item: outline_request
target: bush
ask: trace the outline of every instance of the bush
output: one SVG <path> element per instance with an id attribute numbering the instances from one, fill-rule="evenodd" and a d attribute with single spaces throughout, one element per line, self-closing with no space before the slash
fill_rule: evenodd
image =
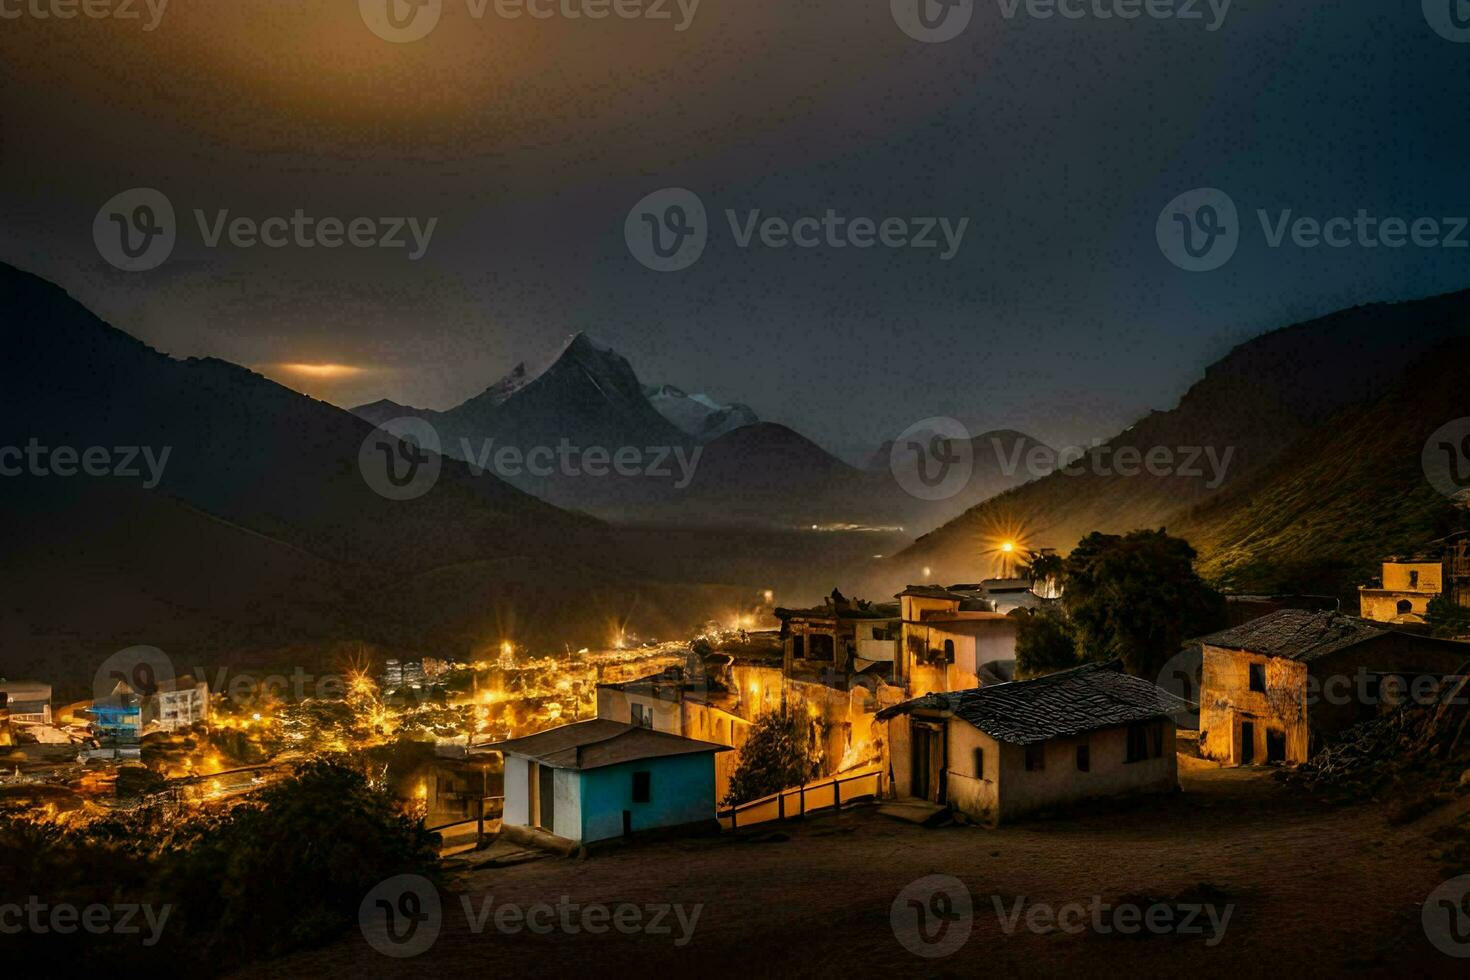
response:
<path id="1" fill-rule="evenodd" d="M 132 812 L 67 831 L 28 820 L 0 821 L 0 874 L 6 896 L 36 896 L 49 904 L 146 904 L 171 907 L 157 946 L 145 947 L 146 924 L 141 935 L 22 933 L 20 943 L 64 973 L 82 969 L 145 970 L 152 975 L 218 973 L 243 963 L 327 941 L 354 925 L 362 897 L 383 879 L 409 872 L 432 877 L 437 861 L 435 836 L 401 814 L 392 798 L 372 788 L 362 773 L 320 760 L 301 766 L 293 777 L 223 814 L 192 814 L 181 820 L 155 809 Z"/>
<path id="2" fill-rule="evenodd" d="M 812 780 L 820 772 L 820 757 L 810 738 L 810 724 L 803 715 L 789 710 L 764 714 L 752 725 L 740 753 L 739 762 L 723 804 L 730 806 L 751 801 Z"/>

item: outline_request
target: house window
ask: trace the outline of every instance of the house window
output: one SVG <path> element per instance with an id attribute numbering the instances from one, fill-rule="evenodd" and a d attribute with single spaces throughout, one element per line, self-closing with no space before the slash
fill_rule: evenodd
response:
<path id="1" fill-rule="evenodd" d="M 1026 745 L 1024 749 L 1025 755 L 1025 771 L 1042 771 L 1045 767 L 1045 742 L 1039 742 Z"/>
<path id="2" fill-rule="evenodd" d="M 632 774 L 632 803 L 649 803 L 651 799 L 651 773 L 647 771 L 637 771 Z"/>
<path id="3" fill-rule="evenodd" d="M 1410 589 L 1417 589 L 1419 584 L 1419 573 L 1416 569 L 1409 572 L 1409 585 Z"/>
<path id="4" fill-rule="evenodd" d="M 975 777 L 979 779 L 984 779 L 984 748 L 974 748 L 974 765 Z"/>
<path id="5" fill-rule="evenodd" d="M 1126 762 L 1131 763 L 1162 757 L 1162 721 L 1133 723 L 1128 726 Z"/>
<path id="6" fill-rule="evenodd" d="M 817 634 L 810 634 L 810 649 L 807 659 L 818 661 L 834 661 L 834 639 L 830 634 Z"/>
<path id="7" fill-rule="evenodd" d="M 805 659 L 804 646 L 804 637 L 800 635 L 794 635 L 792 638 L 792 655 L 793 659 Z"/>
<path id="8" fill-rule="evenodd" d="M 1090 772 L 1090 743 L 1084 742 L 1077 746 L 1076 751 L 1076 767 L 1078 772 Z"/>
<path id="9" fill-rule="evenodd" d="M 645 728 L 653 728 L 652 708 L 639 704 L 632 704 L 632 724 Z"/>
<path id="10" fill-rule="evenodd" d="M 1409 600 L 1399 600 L 1396 605 L 1397 614 L 1402 615 L 1408 614 L 1412 612 L 1412 602 Z"/>
<path id="11" fill-rule="evenodd" d="M 944 641 L 943 650 L 943 662 L 947 664 L 953 664 L 955 661 L 955 646 L 953 640 L 948 639 Z"/>
<path id="12" fill-rule="evenodd" d="M 1266 693 L 1265 664 L 1253 663 L 1249 665 L 1249 690 L 1264 693 Z"/>

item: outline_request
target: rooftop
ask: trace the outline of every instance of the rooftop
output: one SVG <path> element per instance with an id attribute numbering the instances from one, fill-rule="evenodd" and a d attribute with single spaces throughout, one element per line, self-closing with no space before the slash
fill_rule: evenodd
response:
<path id="1" fill-rule="evenodd" d="M 883 720 L 918 709 L 935 709 L 951 713 L 1002 742 L 1022 745 L 1170 715 L 1190 709 L 1191 705 L 1147 681 L 1124 673 L 1119 661 L 1102 664 L 1091 664 L 1025 681 L 1014 681 L 964 691 L 932 694 L 882 710 L 877 717 Z"/>
<path id="2" fill-rule="evenodd" d="M 541 733 L 484 746 L 482 750 L 491 750 L 526 758 L 554 768 L 587 770 L 647 759 L 729 750 L 728 746 L 691 739 L 638 726 L 600 719 L 555 728 Z"/>
<path id="3" fill-rule="evenodd" d="M 1222 648 L 1240 650 L 1261 655 L 1308 661 L 1384 636 L 1391 631 L 1365 620 L 1335 612 L 1284 609 L 1235 627 L 1200 638 L 1199 643 Z"/>

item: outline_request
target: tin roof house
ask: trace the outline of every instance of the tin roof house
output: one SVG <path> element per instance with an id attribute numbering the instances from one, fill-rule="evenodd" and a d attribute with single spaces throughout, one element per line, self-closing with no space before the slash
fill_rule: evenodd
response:
<path id="1" fill-rule="evenodd" d="M 503 754 L 505 794 L 502 834 L 525 842 L 566 848 L 663 829 L 716 826 L 715 756 L 730 747 L 600 718 L 486 746 Z"/>

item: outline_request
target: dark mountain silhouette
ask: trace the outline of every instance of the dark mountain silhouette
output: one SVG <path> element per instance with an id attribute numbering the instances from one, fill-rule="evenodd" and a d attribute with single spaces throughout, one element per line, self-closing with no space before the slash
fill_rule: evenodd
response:
<path id="1" fill-rule="evenodd" d="M 1034 547 L 1049 546 L 1066 551 L 1093 529 L 1114 532 L 1165 526 L 1198 537 L 1205 565 L 1241 588 L 1283 587 L 1302 592 L 1308 583 L 1279 581 L 1267 567 L 1285 568 L 1307 556 L 1278 549 L 1307 547 L 1306 541 L 1257 533 L 1267 515 L 1249 505 L 1252 493 L 1289 492 L 1280 481 L 1315 459 L 1324 481 L 1314 492 L 1299 485 L 1291 492 L 1297 506 L 1281 512 L 1310 523 L 1312 500 L 1329 501 L 1336 489 L 1325 480 L 1333 461 L 1318 455 L 1333 445 L 1339 469 L 1351 458 L 1398 476 L 1362 493 L 1362 523 L 1321 535 L 1311 549 L 1343 576 L 1383 539 L 1381 527 L 1398 524 L 1404 498 L 1428 501 L 1418 459 L 1424 436 L 1449 420 L 1470 413 L 1463 383 L 1463 349 L 1455 345 L 1426 360 L 1429 351 L 1470 333 L 1470 291 L 1415 301 L 1361 306 L 1266 334 L 1242 344 L 1209 368 L 1173 410 L 1151 413 L 1072 469 L 1080 475 L 1055 474 L 990 499 L 918 541 L 894 560 L 890 578 L 914 580 L 915 569 L 929 566 L 941 578 L 960 580 L 991 571 L 981 543 L 1013 536 Z M 1145 458 L 1152 447 L 1168 447 L 1182 463 L 1181 448 L 1212 449 L 1219 461 L 1231 454 L 1217 486 L 1211 487 L 1209 458 L 1196 459 L 1206 476 L 1099 473 L 1093 469 L 1125 447 Z M 1420 383 L 1414 377 L 1436 377 L 1457 403 L 1411 409 L 1402 394 L 1396 396 L 1402 416 L 1369 429 L 1363 422 L 1388 392 L 1413 392 Z M 1424 372 L 1436 362 L 1444 363 L 1448 376 Z M 1330 575 L 1314 575 L 1319 588 Z"/>
<path id="2" fill-rule="evenodd" d="M 4 518 L 0 576 L 6 583 L 0 620 L 0 676 L 30 672 L 62 682 L 83 675 L 119 646 L 146 643 L 230 663 L 302 645 L 353 642 L 463 653 L 510 636 L 524 642 L 602 638 L 612 620 L 636 605 L 650 624 L 697 622 L 704 597 L 688 585 L 667 586 L 612 558 L 601 523 L 557 509 L 493 477 L 446 458 L 433 489 L 415 500 L 391 501 L 372 490 L 359 468 L 359 450 L 375 431 L 369 422 L 220 360 L 170 358 L 100 321 L 58 288 L 8 266 L 0 266 L 0 333 L 7 356 L 0 362 L 0 447 L 68 447 L 81 457 L 91 448 L 147 447 L 162 464 L 156 487 L 144 488 L 144 477 L 42 475 L 33 469 L 0 479 L 0 511 Z M 320 670 L 299 653 L 286 661 Z"/>

